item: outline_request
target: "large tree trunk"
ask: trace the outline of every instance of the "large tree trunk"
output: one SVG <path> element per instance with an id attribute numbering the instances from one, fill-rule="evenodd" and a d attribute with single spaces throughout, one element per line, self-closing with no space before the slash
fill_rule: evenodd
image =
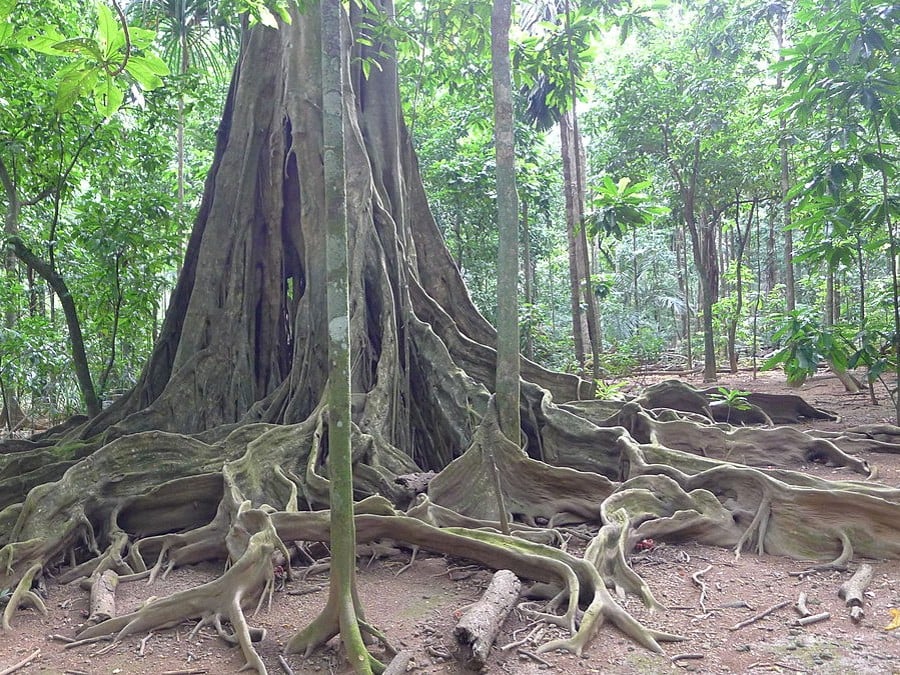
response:
<path id="1" fill-rule="evenodd" d="M 491 396 L 496 365 L 494 330 L 475 309 L 428 210 L 413 151 L 402 122 L 390 45 L 375 44 L 352 54 L 352 93 L 344 107 L 347 207 L 353 480 L 357 542 L 387 537 L 546 583 L 557 600 L 546 608 L 569 634 L 542 647 L 580 652 L 605 620 L 651 650 L 675 636 L 645 627 L 631 616 L 607 589 L 636 594 L 652 607 L 660 607 L 626 558 L 639 539 L 694 540 L 803 558 L 900 557 L 900 502 L 896 490 L 849 481 L 831 483 L 783 469 L 819 460 L 869 474 L 868 464 L 843 452 L 842 444 L 899 451 L 900 446 L 878 434 L 815 438 L 798 431 L 701 425 L 695 412 L 709 412 L 706 395 L 668 382 L 630 403 L 610 409 L 596 401 L 577 401 L 581 380 L 522 361 L 521 406 L 526 453 L 501 433 Z M 272 590 L 274 556 L 291 557 L 283 542 L 329 539 L 329 505 L 327 366 L 326 268 L 321 69 L 318 21 L 304 15 L 275 31 L 260 25 L 249 30 L 223 114 L 216 154 L 179 280 L 157 345 L 136 389 L 94 419 L 0 451 L 0 589 L 13 589 L 2 618 L 6 629 L 21 603 L 41 603 L 30 585 L 43 569 L 71 555 L 77 565 L 59 573 L 60 580 L 88 577 L 95 583 L 107 569 L 157 574 L 164 568 L 211 559 L 228 559 L 229 569 L 209 584 L 148 603 L 135 612 L 84 629 L 79 637 L 122 636 L 198 618 L 201 626 L 229 621 L 249 666 L 265 672 L 243 612 Z M 600 528 L 581 558 L 556 547 L 556 525 L 590 521 Z M 331 637 L 321 621 L 296 634 L 288 647 L 308 650 Z M 397 477 L 430 468 L 440 471 L 418 498 Z M 506 515 L 489 495 L 502 485 Z M 358 65 L 367 58 L 379 60 L 364 79 Z M 351 10 L 351 29 L 358 32 L 366 19 Z M 509 515 L 510 535 L 496 532 Z M 681 415 L 661 407 L 695 411 Z"/>

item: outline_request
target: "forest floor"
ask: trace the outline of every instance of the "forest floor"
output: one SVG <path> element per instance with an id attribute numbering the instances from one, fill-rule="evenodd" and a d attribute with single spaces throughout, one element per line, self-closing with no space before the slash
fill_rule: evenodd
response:
<path id="1" fill-rule="evenodd" d="M 517 611 L 508 618 L 486 672 L 530 675 L 549 671 L 568 675 L 691 672 L 734 673 L 900 674 L 900 630 L 886 631 L 892 608 L 900 608 L 900 561 L 870 561 L 875 573 L 866 594 L 865 617 L 855 625 L 837 591 L 861 562 L 855 559 L 848 570 L 804 573 L 809 563 L 747 552 L 737 559 L 731 550 L 691 544 L 658 546 L 632 555 L 632 564 L 667 610 L 651 614 L 637 598 L 627 598 L 625 607 L 648 626 L 685 636 L 685 642 L 664 644 L 665 655 L 656 655 L 637 646 L 610 625 L 603 626 L 580 658 L 563 652 L 536 654 L 536 647 L 559 634 L 559 628 L 533 625 Z M 206 628 L 189 638 L 191 626 L 185 625 L 145 635 L 135 635 L 116 643 L 102 642 L 70 649 L 54 635 L 72 636 L 87 616 L 88 595 L 75 584 L 63 586 L 47 581 L 47 618 L 27 609 L 14 616 L 12 632 L 0 636 L 0 674 L 38 651 L 38 655 L 16 673 L 90 674 L 235 673 L 244 663 L 239 649 L 227 645 Z M 409 672 L 454 675 L 465 673 L 454 661 L 452 631 L 462 611 L 479 597 L 491 578 L 490 571 L 451 558 L 420 554 L 410 567 L 399 573 L 408 562 L 408 551 L 399 556 L 359 561 L 360 595 L 369 620 L 386 634 L 394 647 L 414 651 Z M 872 405 L 866 394 L 848 395 L 835 378 L 821 374 L 798 390 L 786 388 L 782 373 L 723 375 L 718 386 L 763 392 L 800 394 L 814 405 L 840 414 L 841 422 L 810 425 L 826 429 L 893 420 L 893 410 L 882 392 L 880 405 Z M 258 649 L 270 673 L 284 672 L 277 657 L 293 633 L 313 619 L 326 600 L 328 572 L 295 577 L 250 623 L 268 630 Z M 165 581 L 124 583 L 117 592 L 118 613 L 128 612 L 151 596 L 161 596 L 211 580 L 221 571 L 218 565 L 204 564 L 175 570 Z M 296 654 L 285 659 L 294 673 L 346 673 L 340 652 L 331 644 L 305 660 Z M 879 471 L 879 481 L 900 488 L 900 455 L 874 455 L 866 457 Z M 793 605 L 804 592 L 811 613 L 830 612 L 830 619 L 798 628 Z M 848 470 L 814 465 L 803 469 L 824 478 L 855 479 Z M 752 624 L 735 629 L 737 625 L 781 603 L 788 603 Z M 638 388 L 663 378 L 649 377 L 634 382 Z M 705 584 L 705 598 L 692 577 Z M 574 536 L 569 548 L 582 546 Z M 689 382 L 702 387 L 699 377 Z"/>

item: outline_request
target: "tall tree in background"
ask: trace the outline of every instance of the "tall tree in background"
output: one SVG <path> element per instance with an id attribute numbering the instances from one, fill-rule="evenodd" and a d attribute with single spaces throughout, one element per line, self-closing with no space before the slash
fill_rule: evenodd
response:
<path id="1" fill-rule="evenodd" d="M 790 152 L 793 139 L 787 124 L 787 117 L 782 113 L 778 114 L 778 138 L 782 219 L 784 277 L 786 311 L 796 310 L 796 291 L 793 234 L 791 226 L 792 214 L 792 198 L 790 194 L 792 183 Z M 773 2 L 766 7 L 770 29 L 775 38 L 775 46 L 777 53 L 777 63 L 781 64 L 785 61 L 783 53 L 786 46 L 785 35 L 785 24 L 788 17 L 788 8 L 785 2 Z M 782 68 L 778 67 L 776 73 L 775 89 L 779 94 L 784 90 L 784 84 Z"/>
<path id="2" fill-rule="evenodd" d="M 522 20 L 530 28 L 540 27 L 535 36 L 525 39 L 519 53 L 521 66 L 532 83 L 527 87 L 528 105 L 525 115 L 540 129 L 547 129 L 558 121 L 560 132 L 568 245 L 571 311 L 576 361 L 583 370 L 590 363 L 594 379 L 599 377 L 600 330 L 597 303 L 593 289 L 591 257 L 584 225 L 586 184 L 584 148 L 578 121 L 577 101 L 581 94 L 582 82 L 590 57 L 591 38 L 599 32 L 602 17 L 593 10 L 581 11 L 568 0 L 553 1 L 545 4 L 535 4 Z"/>

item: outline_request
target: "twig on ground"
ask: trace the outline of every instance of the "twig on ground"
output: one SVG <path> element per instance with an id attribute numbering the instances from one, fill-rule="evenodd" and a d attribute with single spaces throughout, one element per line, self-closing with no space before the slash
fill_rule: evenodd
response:
<path id="1" fill-rule="evenodd" d="M 514 641 L 500 647 L 500 651 L 507 651 L 512 648 L 521 646 L 530 640 L 534 634 L 538 631 L 540 627 L 539 625 L 535 625 L 526 637 Z"/>
<path id="2" fill-rule="evenodd" d="M 281 668 L 285 673 L 287 675 L 294 675 L 294 672 L 282 654 L 278 654 L 277 657 L 278 662 Z"/>
<path id="3" fill-rule="evenodd" d="M 712 569 L 712 565 L 711 564 L 703 569 L 696 572 L 691 575 L 691 580 L 700 590 L 700 595 L 699 602 L 701 609 L 705 614 L 706 611 L 705 602 L 706 598 L 707 584 L 701 580 L 702 576 Z"/>
<path id="4" fill-rule="evenodd" d="M 24 667 L 40 656 L 41 652 L 40 648 L 36 650 L 19 662 L 1 671 L 0 670 L 0 675 L 8 675 Z"/>
<path id="5" fill-rule="evenodd" d="M 287 592 L 288 595 L 299 596 L 315 593 L 323 590 L 324 586 L 318 585 L 316 586 L 308 586 L 304 588 L 296 589 Z"/>
<path id="6" fill-rule="evenodd" d="M 732 631 L 738 630 L 754 623 L 762 619 L 776 611 L 790 604 L 789 600 L 775 604 L 762 612 L 729 628 Z"/>
<path id="7" fill-rule="evenodd" d="M 706 657 L 701 653 L 685 653 L 683 654 L 679 654 L 671 657 L 670 661 L 673 663 L 676 663 L 681 660 L 700 660 Z"/>
<path id="8" fill-rule="evenodd" d="M 111 643 L 107 645 L 92 653 L 91 656 L 92 657 L 105 654 L 112 650 L 120 644 L 117 640 L 113 639 Z"/>
<path id="9" fill-rule="evenodd" d="M 53 634 L 49 636 L 49 639 L 66 643 L 70 643 L 75 642 L 75 639 L 68 636 L 63 635 L 59 634 Z"/>
<path id="10" fill-rule="evenodd" d="M 826 620 L 830 618 L 830 612 L 823 612 L 815 615 L 807 615 L 794 621 L 792 625 L 799 626 L 806 626 Z"/>
<path id="11" fill-rule="evenodd" d="M 412 551 L 409 562 L 400 568 L 395 574 L 397 577 L 408 569 L 414 564 L 419 548 L 418 546 L 413 546 Z"/>
<path id="12" fill-rule="evenodd" d="M 552 664 L 535 653 L 531 651 L 523 649 L 518 649 L 517 652 L 519 654 L 527 657 L 539 663 L 548 667 L 552 667 Z"/>
<path id="13" fill-rule="evenodd" d="M 139 655 L 143 657 L 144 655 L 147 642 L 154 636 L 153 632 L 149 632 L 140 642 Z"/>
<path id="14" fill-rule="evenodd" d="M 799 613 L 801 617 L 805 618 L 811 615 L 811 613 L 807 607 L 806 602 L 807 596 L 805 592 L 801 592 L 795 605 L 794 606 L 795 611 Z"/>
<path id="15" fill-rule="evenodd" d="M 63 648 L 66 649 L 77 647 L 102 641 L 111 641 L 114 637 L 110 635 L 105 635 L 92 638 L 88 638 L 81 640 L 74 640 L 68 643 Z"/>
<path id="16" fill-rule="evenodd" d="M 203 675 L 209 671 L 202 669 L 187 669 L 185 670 L 165 671 L 159 674 L 162 675 Z"/>
<path id="17" fill-rule="evenodd" d="M 782 668 L 796 672 L 803 672 L 806 670 L 803 668 L 799 668 L 780 662 L 757 662 L 752 664 L 748 667 L 749 669 L 760 668 L 774 668 L 772 667 Z"/>

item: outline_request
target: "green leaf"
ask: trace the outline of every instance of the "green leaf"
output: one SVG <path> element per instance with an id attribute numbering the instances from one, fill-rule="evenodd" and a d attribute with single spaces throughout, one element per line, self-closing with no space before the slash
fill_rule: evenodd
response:
<path id="1" fill-rule="evenodd" d="M 891 110 L 888 114 L 888 122 L 891 129 L 895 134 L 900 134 L 900 117 L 895 111 Z"/>
<path id="2" fill-rule="evenodd" d="M 118 19 L 114 16 L 112 10 L 103 2 L 97 2 L 98 20 L 98 26 L 99 40 L 103 50 L 105 60 L 109 60 L 120 48 L 124 46 L 124 37 L 122 34 Z"/>
<path id="3" fill-rule="evenodd" d="M 52 26 L 43 26 L 35 29 L 25 31 L 21 34 L 20 43 L 30 50 L 45 54 L 56 56 L 66 55 L 67 53 L 57 49 L 53 46 L 66 38 Z"/>
<path id="4" fill-rule="evenodd" d="M 142 63 L 146 65 L 153 73 L 162 77 L 170 74 L 170 71 L 166 63 L 159 57 L 152 53 L 148 53 L 137 57 L 132 57 L 137 59 Z"/>
<path id="5" fill-rule="evenodd" d="M 876 153 L 865 153 L 861 155 L 861 159 L 865 165 L 877 171 L 883 171 L 889 175 L 893 172 L 893 165 L 878 154 Z"/>
<path id="6" fill-rule="evenodd" d="M 145 49 L 153 44 L 156 37 L 156 31 L 136 26 L 129 26 L 129 36 L 133 48 L 138 49 Z"/>
<path id="7" fill-rule="evenodd" d="M 60 112 L 64 112 L 70 109 L 78 98 L 86 91 L 92 88 L 97 79 L 98 71 L 94 68 L 74 68 L 65 73 L 60 80 L 57 91 L 57 96 L 55 104 L 56 109 Z"/>
<path id="8" fill-rule="evenodd" d="M 10 23 L 4 22 L 0 24 L 0 47 L 11 41 L 11 39 L 14 33 L 14 26 Z"/>
<path id="9" fill-rule="evenodd" d="M 127 63 L 125 69 L 144 90 L 151 90 L 162 86 L 163 82 L 161 78 L 147 62 L 146 57 L 132 56 Z"/>
<path id="10" fill-rule="evenodd" d="M 79 37 L 63 40 L 53 45 L 53 49 L 65 53 L 80 55 L 89 54 L 94 57 L 99 63 L 104 60 L 100 47 L 96 41 L 91 39 Z"/>
<path id="11" fill-rule="evenodd" d="M 108 117 L 115 113 L 122 105 L 124 98 L 124 92 L 109 75 L 105 75 L 96 85 L 93 91 L 95 107 L 99 113 L 105 117 Z"/>
<path id="12" fill-rule="evenodd" d="M 769 370 L 780 364 L 785 363 L 791 359 L 791 350 L 788 348 L 783 348 L 765 360 L 760 366 L 760 370 Z"/>

